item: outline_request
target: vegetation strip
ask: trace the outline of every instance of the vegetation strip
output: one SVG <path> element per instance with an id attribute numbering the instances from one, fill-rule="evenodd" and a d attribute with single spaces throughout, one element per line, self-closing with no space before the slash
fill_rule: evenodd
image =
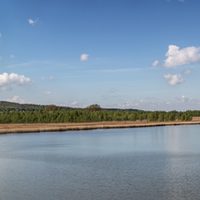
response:
<path id="1" fill-rule="evenodd" d="M 79 130 L 111 128 L 121 128 L 144 127 L 158 126 L 177 125 L 200 124 L 200 111 L 196 110 L 192 111 L 146 111 L 134 109 L 101 108 L 99 105 L 95 104 L 89 106 L 85 108 L 78 108 L 62 107 L 54 105 L 46 105 L 24 104 L 13 103 L 11 102 L 0 101 L 0 133 L 16 133 L 33 132 L 56 131 Z"/>
<path id="2" fill-rule="evenodd" d="M 183 121 L 191 121 L 194 117 L 198 119 L 200 116 L 200 111 L 196 110 L 190 111 L 168 111 L 170 112 L 162 111 L 146 111 L 134 109 L 125 109 L 105 108 L 101 108 L 98 104 L 91 105 L 85 108 L 77 108 L 61 107 L 53 105 L 43 105 L 21 104 L 6 102 L 0 102 L 0 124 L 8 123 L 12 124 L 21 123 L 68 123 L 77 122 L 75 123 L 87 122 L 124 121 L 130 121 L 157 122 Z"/>
<path id="3" fill-rule="evenodd" d="M 120 122 L 112 121 L 110 122 L 100 122 L 80 123 L 59 123 L 29 124 L 0 124 L 0 134 L 11 133 L 20 133 L 37 132 L 41 132 L 60 131 L 81 130 L 103 129 L 114 128 L 128 128 L 147 127 L 162 126 L 183 125 L 187 125 L 200 124 L 200 121 L 179 121 L 173 122 L 175 121 L 169 122 L 146 122 L 148 123 L 141 122 L 121 121 Z"/>

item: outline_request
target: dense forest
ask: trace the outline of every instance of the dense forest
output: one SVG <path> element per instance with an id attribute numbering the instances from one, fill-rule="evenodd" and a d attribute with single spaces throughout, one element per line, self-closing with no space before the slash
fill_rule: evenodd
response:
<path id="1" fill-rule="evenodd" d="M 42 105 L 21 104 L 6 102 L 0 102 L 0 123 L 51 123 L 74 122 L 87 122 L 110 121 L 138 121 L 155 122 L 160 121 L 158 122 L 167 121 L 187 121 L 192 120 L 192 116 L 200 116 L 200 111 L 187 111 L 183 112 L 177 111 L 172 111 L 168 112 L 164 111 L 146 111 L 134 109 L 106 109 L 102 108 L 98 105 L 94 104 L 86 108 L 76 108 L 62 107 L 51 105 L 46 106 Z"/>

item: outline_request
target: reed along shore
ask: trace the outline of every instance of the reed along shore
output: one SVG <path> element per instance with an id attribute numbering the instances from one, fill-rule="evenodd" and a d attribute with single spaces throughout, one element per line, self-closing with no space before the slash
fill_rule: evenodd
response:
<path id="1" fill-rule="evenodd" d="M 38 123 L 28 124 L 30 123 L 24 124 L 0 124 L 0 134 L 13 133 L 21 133 L 42 132 L 63 131 L 80 130 L 86 130 L 99 129 L 120 128 L 133 128 L 144 127 L 165 126 L 186 125 L 200 124 L 200 121 L 182 121 L 162 122 L 145 122 L 125 121 L 108 121 L 106 122 L 93 122 L 73 123 Z"/>

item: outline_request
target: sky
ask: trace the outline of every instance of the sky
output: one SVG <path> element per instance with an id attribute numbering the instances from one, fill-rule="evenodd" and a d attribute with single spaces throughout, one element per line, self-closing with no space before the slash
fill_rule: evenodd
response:
<path id="1" fill-rule="evenodd" d="M 200 14 L 200 0 L 194 0 L 41 0 L 0 0 L 0 100 L 23 103 L 52 104 L 76 107 L 85 107 L 91 104 L 98 104 L 104 107 L 129 108 L 149 110 L 187 110 L 200 109 L 200 95 L 199 91 L 200 79 L 200 28 L 199 24 Z"/>

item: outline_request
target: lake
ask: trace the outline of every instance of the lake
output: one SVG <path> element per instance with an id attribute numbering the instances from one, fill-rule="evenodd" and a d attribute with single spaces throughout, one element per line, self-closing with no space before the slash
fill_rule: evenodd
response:
<path id="1" fill-rule="evenodd" d="M 200 198 L 200 125 L 187 126 L 174 126 L 126 129 L 116 129 L 62 132 L 19 134 L 0 135 L 0 200 L 90 200 L 187 200 L 195 200 Z"/>

